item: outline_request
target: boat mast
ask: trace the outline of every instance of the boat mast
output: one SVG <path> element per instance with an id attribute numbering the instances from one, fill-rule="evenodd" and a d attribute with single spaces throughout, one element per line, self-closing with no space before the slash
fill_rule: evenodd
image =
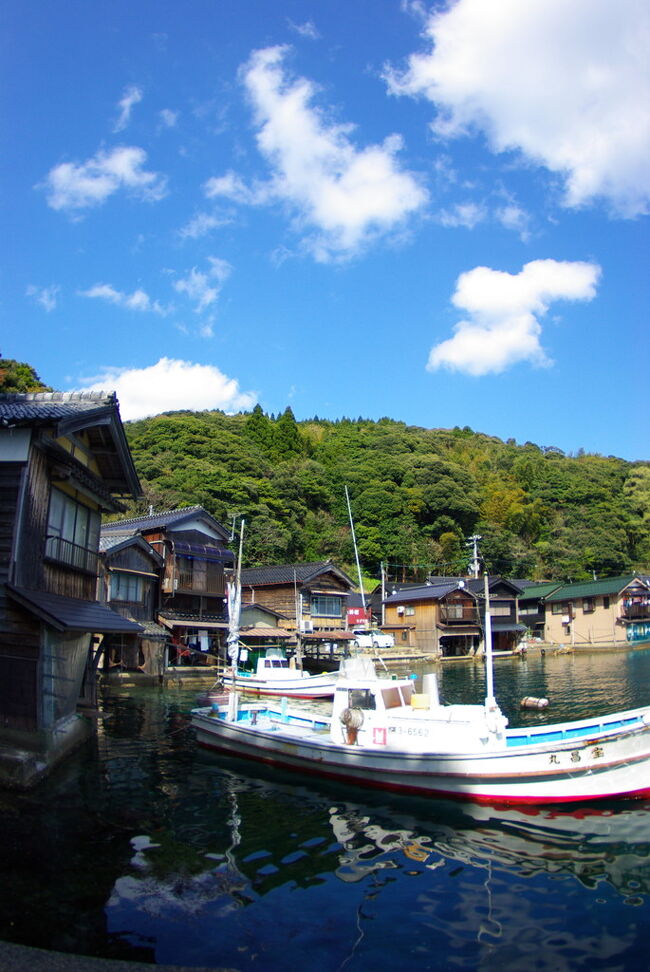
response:
<path id="1" fill-rule="evenodd" d="M 228 604 L 229 626 L 227 642 L 228 642 L 228 655 L 232 662 L 235 672 L 239 661 L 239 631 L 241 604 L 241 571 L 243 544 L 244 528 L 245 522 L 243 518 L 240 527 L 240 536 L 237 563 L 234 577 L 228 581 Z"/>
<path id="2" fill-rule="evenodd" d="M 348 490 L 347 485 L 344 486 L 348 509 L 356 563 L 363 610 L 365 616 L 366 609 L 366 605 L 363 585 L 359 558 L 354 527 Z"/>
<path id="3" fill-rule="evenodd" d="M 484 584 L 485 618 L 484 627 L 485 649 L 486 687 L 486 692 L 485 705 L 486 709 L 495 709 L 497 704 L 494 694 L 493 655 L 492 646 L 492 631 L 490 609 L 489 580 L 487 569 L 484 568 Z"/>

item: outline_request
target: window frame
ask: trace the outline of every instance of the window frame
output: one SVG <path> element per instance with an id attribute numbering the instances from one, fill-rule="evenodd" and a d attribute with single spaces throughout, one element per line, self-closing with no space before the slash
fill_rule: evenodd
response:
<path id="1" fill-rule="evenodd" d="M 97 571 L 101 517 L 100 512 L 88 506 L 69 494 L 53 486 L 50 492 L 50 496 L 44 554 L 45 558 L 96 575 Z"/>

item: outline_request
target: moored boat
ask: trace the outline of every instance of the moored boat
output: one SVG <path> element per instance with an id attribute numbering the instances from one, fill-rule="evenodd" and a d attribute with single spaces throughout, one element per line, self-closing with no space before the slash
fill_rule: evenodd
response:
<path id="1" fill-rule="evenodd" d="M 336 685 L 331 718 L 289 709 L 288 705 L 240 704 L 234 692 L 226 705 L 193 710 L 192 720 L 199 744 L 294 771 L 380 789 L 467 799 L 478 802 L 512 804 L 567 803 L 617 797 L 650 796 L 650 707 L 579 721 L 531 728 L 507 729 L 507 720 L 489 692 L 484 705 L 444 705 L 438 700 L 435 675 L 424 676 L 422 693 L 416 693 L 412 680 L 380 678 L 364 660 L 354 659 L 345 666 Z"/>
<path id="2" fill-rule="evenodd" d="M 264 656 L 258 658 L 255 671 L 237 669 L 235 675 L 227 671 L 221 678 L 226 689 L 235 689 L 240 692 L 262 696 L 280 696 L 293 699 L 323 699 L 333 697 L 339 673 L 311 674 L 298 668 L 292 668 L 284 653 L 279 649 L 268 649 Z"/>

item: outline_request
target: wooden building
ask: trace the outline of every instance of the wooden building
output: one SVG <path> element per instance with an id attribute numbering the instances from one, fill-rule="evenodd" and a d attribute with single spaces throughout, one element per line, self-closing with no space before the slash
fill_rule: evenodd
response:
<path id="1" fill-rule="evenodd" d="M 159 592 L 163 560 L 159 553 L 138 534 L 124 538 L 110 535 L 100 536 L 100 569 L 97 598 L 100 603 L 108 605 L 117 613 L 139 623 L 143 630 L 135 634 L 119 632 L 104 635 L 101 646 L 104 671 L 121 670 L 138 670 L 150 675 L 162 676 L 167 664 L 169 631 L 157 622 L 159 606 Z"/>
<path id="2" fill-rule="evenodd" d="M 385 618 L 383 630 L 393 633 L 396 646 L 413 647 L 423 652 L 443 657 L 457 657 L 477 654 L 482 642 L 482 633 L 478 603 L 475 594 L 468 589 L 464 580 L 455 578 L 437 578 L 426 584 L 405 586 L 391 594 L 384 600 Z"/>
<path id="3" fill-rule="evenodd" d="M 444 577 L 431 577 L 425 585 L 404 585 L 392 592 L 384 600 L 385 622 L 382 626 L 383 630 L 394 634 L 395 644 L 410 647 L 445 658 L 465 657 L 480 654 L 484 649 L 485 611 L 484 584 L 483 579 Z M 498 577 L 489 578 L 490 614 L 494 652 L 509 652 L 516 649 L 526 629 L 518 620 L 517 603 L 520 588 L 508 581 Z"/>
<path id="4" fill-rule="evenodd" d="M 353 588 L 353 581 L 329 560 L 323 561 L 245 569 L 241 571 L 242 606 L 249 604 L 258 604 L 276 611 L 282 618 L 280 625 L 290 631 L 303 636 L 321 634 L 330 636 L 334 633 L 346 630 L 347 601 Z"/>
<path id="5" fill-rule="evenodd" d="M 102 393 L 0 394 L 0 778 L 5 784 L 24 787 L 32 784 L 84 737 L 87 725 L 75 715 L 83 691 L 93 691 L 92 636 L 113 633 L 137 633 L 141 626 L 96 602 L 100 515 L 120 511 L 119 497 L 138 495 L 140 487 L 122 427 L 116 396 Z"/>
<path id="6" fill-rule="evenodd" d="M 193 662 L 215 658 L 224 651 L 228 625 L 225 571 L 233 569 L 234 555 L 228 547 L 230 533 L 199 505 L 127 519 L 115 520 L 102 526 L 102 538 L 124 539 L 140 535 L 161 557 L 160 601 L 157 621 L 171 633 L 171 662 Z"/>

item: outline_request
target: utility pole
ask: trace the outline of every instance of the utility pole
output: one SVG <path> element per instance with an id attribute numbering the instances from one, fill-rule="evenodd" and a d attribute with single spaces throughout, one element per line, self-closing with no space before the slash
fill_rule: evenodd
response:
<path id="1" fill-rule="evenodd" d="M 482 537 L 478 535 L 472 535 L 468 540 L 466 544 L 468 546 L 473 545 L 473 553 L 472 560 L 469 566 L 470 571 L 473 575 L 474 579 L 478 579 L 480 566 L 479 564 L 478 549 L 478 544 Z"/>

